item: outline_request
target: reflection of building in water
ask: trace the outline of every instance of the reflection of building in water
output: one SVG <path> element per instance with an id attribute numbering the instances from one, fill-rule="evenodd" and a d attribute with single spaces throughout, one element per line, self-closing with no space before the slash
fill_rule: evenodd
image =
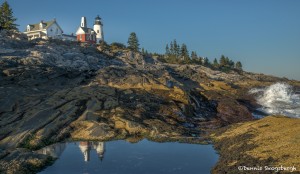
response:
<path id="1" fill-rule="evenodd" d="M 91 149 L 90 144 L 89 142 L 80 142 L 79 147 L 84 156 L 84 161 L 89 161 L 90 159 L 90 147 Z"/>
<path id="2" fill-rule="evenodd" d="M 102 161 L 104 157 L 105 147 L 105 143 L 103 142 L 93 142 L 93 147 L 96 151 L 100 160 Z"/>
<path id="3" fill-rule="evenodd" d="M 66 147 L 66 143 L 56 143 L 58 144 L 54 144 L 43 148 L 37 151 L 38 153 L 51 156 L 51 157 L 58 158 L 62 153 L 65 149 Z"/>
<path id="4" fill-rule="evenodd" d="M 79 145 L 79 147 L 84 156 L 84 161 L 89 161 L 90 159 L 90 153 L 91 149 L 94 149 L 96 152 L 100 160 L 102 160 L 104 157 L 105 147 L 105 143 L 103 142 L 80 142 Z"/>

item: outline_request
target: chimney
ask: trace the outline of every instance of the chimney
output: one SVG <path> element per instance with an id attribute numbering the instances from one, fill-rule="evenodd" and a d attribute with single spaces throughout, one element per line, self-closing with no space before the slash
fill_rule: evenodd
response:
<path id="1" fill-rule="evenodd" d="M 86 17 L 82 17 L 81 20 L 81 27 L 87 28 L 87 26 Z"/>
<path id="2" fill-rule="evenodd" d="M 44 28 L 44 24 L 42 19 L 39 26 L 40 29 L 43 29 Z"/>

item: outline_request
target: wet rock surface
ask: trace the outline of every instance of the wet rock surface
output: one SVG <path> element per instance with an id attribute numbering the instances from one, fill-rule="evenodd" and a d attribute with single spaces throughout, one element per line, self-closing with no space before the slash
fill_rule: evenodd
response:
<path id="1" fill-rule="evenodd" d="M 234 123 L 253 119 L 250 111 L 254 98 L 246 94 L 248 89 L 254 86 L 263 86 L 279 80 L 288 80 L 263 75 L 253 76 L 249 73 L 242 73 L 232 72 L 227 74 L 201 66 L 164 64 L 150 57 L 126 50 L 110 55 L 100 51 L 95 46 L 81 45 L 75 42 L 65 42 L 57 40 L 39 40 L 28 42 L 22 35 L 18 34 L 11 36 L 1 33 L 0 38 L 0 152 L 0 170 L 7 173 L 17 173 L 22 171 L 34 173 L 35 169 L 29 171 L 25 170 L 27 164 L 36 169 L 45 165 L 50 161 L 47 157 L 34 154 L 31 150 L 35 150 L 50 144 L 68 139 L 81 140 L 133 139 L 143 136 L 153 140 L 160 141 L 164 139 L 177 140 L 182 138 L 197 137 L 208 130 Z M 19 166 L 11 170 L 11 166 Z M 258 76 L 263 80 L 257 81 Z"/>

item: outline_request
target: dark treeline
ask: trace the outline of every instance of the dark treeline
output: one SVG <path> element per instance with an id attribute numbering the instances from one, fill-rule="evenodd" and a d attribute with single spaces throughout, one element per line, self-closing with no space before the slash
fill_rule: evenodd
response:
<path id="1" fill-rule="evenodd" d="M 242 63 L 239 61 L 235 62 L 229 58 L 223 55 L 222 54 L 218 61 L 217 57 L 211 63 L 210 60 L 206 57 L 202 57 L 197 55 L 196 51 L 191 51 L 190 55 L 186 44 L 178 44 L 175 38 L 174 40 L 169 43 L 171 44 L 167 44 L 165 48 L 165 54 L 159 56 L 160 60 L 167 63 L 180 64 L 193 64 L 206 66 L 211 68 L 220 70 L 224 71 L 228 71 L 233 69 L 238 70 L 242 70 Z"/>

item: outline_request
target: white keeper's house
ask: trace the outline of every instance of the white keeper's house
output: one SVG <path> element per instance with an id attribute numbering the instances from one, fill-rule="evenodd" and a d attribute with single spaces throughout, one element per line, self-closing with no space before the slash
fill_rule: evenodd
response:
<path id="1" fill-rule="evenodd" d="M 38 38 L 46 39 L 51 38 L 66 40 L 76 41 L 76 36 L 63 34 L 63 30 L 62 29 L 57 22 L 56 19 L 54 19 L 50 21 L 40 21 L 39 23 L 33 24 L 28 24 L 24 33 L 26 34 L 29 40 L 35 39 Z"/>

